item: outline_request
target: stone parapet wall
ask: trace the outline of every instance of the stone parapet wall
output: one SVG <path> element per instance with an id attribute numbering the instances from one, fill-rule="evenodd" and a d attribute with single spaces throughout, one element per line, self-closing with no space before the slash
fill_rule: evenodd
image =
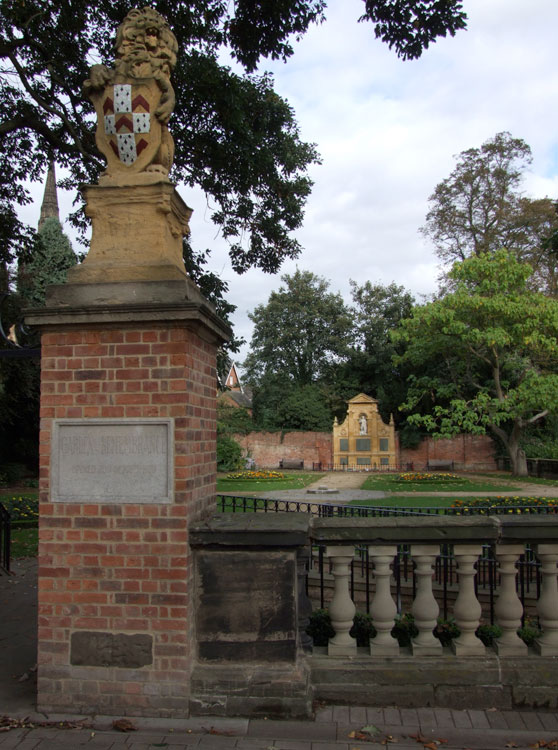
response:
<path id="1" fill-rule="evenodd" d="M 258 467 L 277 468 L 281 460 L 292 461 L 304 461 L 304 468 L 311 469 L 314 463 L 321 463 L 325 468 L 333 463 L 333 443 L 332 433 L 320 432 L 253 432 L 246 435 L 234 435 L 245 454 L 253 458 Z M 488 435 L 475 436 L 471 435 L 460 435 L 450 440 L 435 440 L 431 437 L 425 437 L 416 449 L 406 449 L 397 447 L 396 464 L 404 468 L 408 465 L 416 470 L 424 469 L 430 462 L 453 462 L 455 469 L 475 471 L 489 471 L 497 469 L 494 443 Z"/>

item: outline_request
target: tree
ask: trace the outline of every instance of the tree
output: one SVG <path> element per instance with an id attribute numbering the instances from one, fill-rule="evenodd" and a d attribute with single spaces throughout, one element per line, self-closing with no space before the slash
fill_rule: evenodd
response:
<path id="1" fill-rule="evenodd" d="M 441 260 L 446 263 L 462 260 L 468 257 L 494 251 L 504 247 L 513 252 L 522 260 L 531 262 L 538 274 L 533 280 L 538 282 L 540 288 L 556 294 L 557 258 L 545 248 L 545 240 L 558 230 L 558 217 L 555 206 L 550 199 L 531 200 L 522 196 L 520 190 L 523 173 L 532 160 L 530 147 L 521 139 L 513 138 L 508 132 L 501 132 L 478 148 L 471 148 L 458 155 L 456 166 L 448 178 L 439 183 L 430 197 L 430 207 L 422 233 L 432 241 Z"/>
<path id="2" fill-rule="evenodd" d="M 25 305 L 31 307 L 39 307 L 44 305 L 47 286 L 51 284 L 60 284 L 65 282 L 68 270 L 77 263 L 77 258 L 67 237 L 64 233 L 60 222 L 57 218 L 51 217 L 44 221 L 36 236 L 34 248 L 28 259 L 20 263 L 17 282 L 17 289 Z"/>
<path id="3" fill-rule="evenodd" d="M 558 413 L 558 301 L 529 289 L 530 267 L 505 250 L 498 250 L 491 254 L 475 255 L 454 265 L 448 276 L 454 290 L 436 301 L 414 308 L 412 318 L 403 320 L 394 340 L 404 342 L 406 349 L 400 360 L 414 366 L 428 361 L 438 364 L 438 373 L 423 377 L 411 377 L 408 398 L 401 408 L 413 412 L 408 421 L 423 425 L 437 437 L 449 437 L 462 432 L 482 435 L 488 430 L 502 441 L 510 458 L 514 474 L 527 475 L 525 455 L 520 446 L 522 435 L 528 426 L 536 424 L 547 415 Z M 424 397 L 433 401 L 429 414 L 421 415 L 415 412 Z"/>
<path id="4" fill-rule="evenodd" d="M 301 142 L 291 106 L 274 92 L 272 76 L 255 74 L 262 57 L 285 60 L 293 54 L 292 38 L 302 36 L 311 24 L 324 20 L 324 0 L 283 0 L 271 3 L 260 0 L 237 0 L 234 4 L 215 0 L 157 0 L 154 5 L 168 20 L 178 40 L 180 52 L 173 79 L 178 103 L 170 126 L 177 146 L 173 180 L 199 186 L 208 194 L 213 220 L 230 243 L 231 264 L 240 274 L 252 265 L 274 273 L 285 258 L 296 258 L 301 248 L 291 234 L 302 222 L 304 204 L 311 187 L 306 168 L 319 159 L 314 145 Z M 75 189 L 80 183 L 96 181 L 103 161 L 95 145 L 92 106 L 80 93 L 90 62 L 110 63 L 115 30 L 130 8 L 128 0 L 75 0 L 70 3 L 46 3 L 41 0 L 4 0 L 0 13 L 0 223 L 0 265 L 6 265 L 32 244 L 32 231 L 19 220 L 17 208 L 31 200 L 25 181 L 38 182 L 50 158 L 71 171 L 64 187 Z M 415 58 L 436 38 L 465 27 L 465 17 L 457 0 L 367 0 L 363 19 L 374 22 L 376 34 L 404 58 Z M 228 54 L 246 71 L 240 75 L 218 61 Z M 204 252 L 186 246 L 186 255 L 193 255 L 193 269 L 203 265 Z M 72 219 L 82 227 L 85 221 L 79 209 Z"/>
<path id="5" fill-rule="evenodd" d="M 346 355 L 348 338 L 352 327 L 352 318 L 340 294 L 329 292 L 329 281 L 310 272 L 297 270 L 293 275 L 283 275 L 282 280 L 284 285 L 270 295 L 267 304 L 257 306 L 249 316 L 254 324 L 250 353 L 243 364 L 247 380 L 254 389 L 254 418 L 259 425 L 267 427 L 308 429 L 318 421 L 324 424 L 323 413 L 314 409 L 312 418 L 304 425 L 297 420 L 285 419 L 285 415 L 294 413 L 284 402 L 292 398 L 296 402 L 303 400 L 306 386 L 327 384 L 332 379 L 334 370 Z M 312 403 L 316 405 L 316 392 L 312 391 Z M 329 422 L 334 418 L 330 411 Z"/>
<path id="6" fill-rule="evenodd" d="M 413 296 L 402 286 L 392 283 L 386 286 L 367 281 L 361 286 L 351 280 L 354 323 L 351 349 L 346 362 L 343 367 L 343 378 L 347 384 L 344 390 L 345 398 L 350 398 L 360 391 L 370 394 L 379 401 L 379 408 L 385 422 L 389 420 L 392 413 L 400 423 L 404 419 L 397 411 L 397 406 L 405 399 L 407 374 L 392 363 L 394 355 L 402 352 L 401 346 L 394 343 L 391 337 L 391 332 L 397 329 L 402 319 L 410 316 L 414 301 Z"/>
<path id="7" fill-rule="evenodd" d="M 347 336 L 351 330 L 352 320 L 340 294 L 329 292 L 329 281 L 310 272 L 297 270 L 292 276 L 286 275 L 281 277 L 284 284 L 277 292 L 272 292 L 267 303 L 256 307 L 249 317 L 254 324 L 250 353 L 243 364 L 249 381 L 256 382 L 265 374 L 277 374 L 297 385 L 307 385 L 324 378 L 331 366 L 345 354 Z"/>

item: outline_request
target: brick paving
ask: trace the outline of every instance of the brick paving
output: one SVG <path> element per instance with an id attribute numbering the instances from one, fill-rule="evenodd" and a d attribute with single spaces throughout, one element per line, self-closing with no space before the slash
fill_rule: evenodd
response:
<path id="1" fill-rule="evenodd" d="M 467 748 L 471 750 L 503 750 L 510 747 L 526 750 L 558 739 L 558 713 L 529 711 L 461 710 L 422 708 L 412 709 L 329 706 L 318 709 L 315 721 L 282 721 L 259 719 L 224 719 L 217 717 L 194 718 L 180 721 L 133 719 L 138 731 L 124 733 L 111 730 L 111 717 L 99 717 L 87 728 L 62 730 L 59 724 L 52 727 L 20 728 L 0 733 L 0 750 L 55 750 L 81 748 L 88 750 L 155 750 L 160 747 L 175 750 L 369 750 L 391 747 L 401 750 L 422 748 L 429 743 L 452 750 Z M 371 733 L 365 740 L 357 734 L 364 726 Z M 44 720 L 43 716 L 36 716 L 34 720 Z"/>

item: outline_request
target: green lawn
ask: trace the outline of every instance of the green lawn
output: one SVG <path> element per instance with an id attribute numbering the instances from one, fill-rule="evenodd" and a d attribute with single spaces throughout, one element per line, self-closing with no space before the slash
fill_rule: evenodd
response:
<path id="1" fill-rule="evenodd" d="M 503 474 L 499 473 L 493 476 L 499 481 L 504 480 L 509 481 L 511 486 L 516 486 L 519 484 L 539 484 L 545 486 L 558 486 L 558 479 L 548 479 L 533 477 L 525 477 L 517 478 L 508 473 Z M 484 476 L 490 476 L 489 474 Z"/>
<path id="2" fill-rule="evenodd" d="M 11 558 L 26 557 L 33 557 L 37 555 L 38 547 L 38 528 L 21 528 L 19 529 L 13 529 L 11 533 Z"/>
<path id="3" fill-rule="evenodd" d="M 370 507 L 374 506 L 383 507 L 419 508 L 432 507 L 450 507 L 456 498 L 452 498 L 436 496 L 412 496 L 407 496 L 387 497 L 383 499 L 369 500 L 364 501 L 360 500 L 351 501 L 349 505 Z"/>
<path id="4" fill-rule="evenodd" d="M 439 480 L 427 481 L 429 480 L 412 481 L 399 479 L 400 474 L 384 474 L 375 476 L 368 476 L 360 488 L 364 490 L 379 490 L 389 492 L 427 492 L 431 491 L 438 492 L 501 492 L 512 493 L 517 483 L 508 482 L 470 479 L 459 474 L 457 479 Z"/>
<path id="5" fill-rule="evenodd" d="M 284 479 L 278 479 L 268 480 L 262 479 L 240 480 L 229 480 L 225 479 L 225 475 L 218 475 L 217 482 L 217 494 L 226 493 L 235 493 L 245 495 L 257 495 L 265 491 L 298 489 L 303 488 L 323 477 L 323 474 L 315 473 L 293 472 L 282 472 L 284 475 Z"/>

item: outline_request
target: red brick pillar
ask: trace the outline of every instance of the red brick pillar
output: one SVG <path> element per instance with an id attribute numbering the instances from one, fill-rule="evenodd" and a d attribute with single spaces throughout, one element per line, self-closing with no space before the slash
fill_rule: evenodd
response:
<path id="1" fill-rule="evenodd" d="M 216 398 L 216 350 L 229 333 L 208 304 L 183 281 L 124 284 L 78 284 L 55 288 L 46 309 L 29 314 L 26 320 L 42 329 L 40 467 L 38 709 L 46 712 L 61 712 L 180 717 L 188 714 L 189 679 L 193 656 L 193 570 L 188 542 L 189 526 L 215 510 Z"/>

